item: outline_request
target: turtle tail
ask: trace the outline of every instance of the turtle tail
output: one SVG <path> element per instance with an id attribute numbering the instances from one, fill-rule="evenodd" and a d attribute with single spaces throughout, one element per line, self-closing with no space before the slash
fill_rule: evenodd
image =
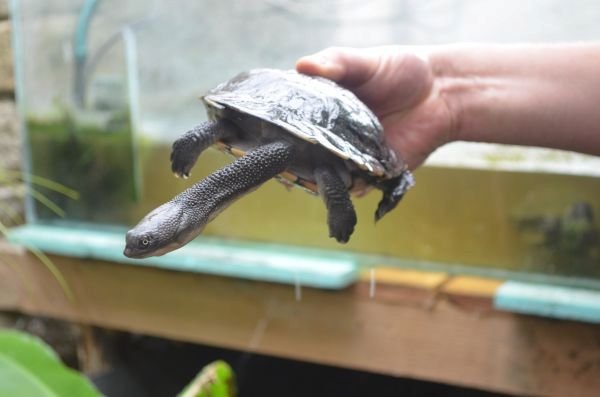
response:
<path id="1" fill-rule="evenodd" d="M 379 189 L 383 190 L 383 195 L 382 199 L 379 203 L 375 215 L 375 221 L 380 220 L 383 216 L 396 207 L 404 195 L 415 183 L 414 178 L 409 170 L 405 169 L 400 175 L 394 178 L 383 181 L 378 184 Z"/>

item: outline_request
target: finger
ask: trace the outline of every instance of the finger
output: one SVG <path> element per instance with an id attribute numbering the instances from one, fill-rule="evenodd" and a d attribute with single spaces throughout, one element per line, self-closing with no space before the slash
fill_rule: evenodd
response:
<path id="1" fill-rule="evenodd" d="M 296 64 L 296 69 L 301 73 L 321 76 L 335 81 L 350 88 L 359 86 L 369 80 L 375 73 L 379 65 L 380 58 L 379 56 L 360 49 L 341 47 L 331 47 L 314 54 L 300 58 Z"/>
<path id="2" fill-rule="evenodd" d="M 331 54 L 327 54 L 329 50 L 325 50 L 318 53 L 303 57 L 298 60 L 296 64 L 296 70 L 300 73 L 324 77 L 338 82 L 344 78 L 345 73 L 345 69 L 344 65 L 338 62 L 336 58 L 331 56 Z"/>

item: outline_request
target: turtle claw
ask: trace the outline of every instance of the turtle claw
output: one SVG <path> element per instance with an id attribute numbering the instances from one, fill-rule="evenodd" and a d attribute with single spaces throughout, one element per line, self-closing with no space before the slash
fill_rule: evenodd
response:
<path id="1" fill-rule="evenodd" d="M 346 244 L 349 240 L 351 233 L 340 233 L 336 235 L 335 235 L 332 233 L 330 233 L 329 237 L 334 238 L 335 238 L 337 242 L 342 244 Z"/>
<path id="2" fill-rule="evenodd" d="M 183 173 L 173 172 L 174 177 L 180 179 L 188 179 L 191 174 L 192 173 Z"/>

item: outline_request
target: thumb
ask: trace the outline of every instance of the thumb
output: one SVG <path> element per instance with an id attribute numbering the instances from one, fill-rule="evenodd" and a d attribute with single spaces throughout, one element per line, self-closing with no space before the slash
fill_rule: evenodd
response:
<path id="1" fill-rule="evenodd" d="M 359 86 L 369 80 L 375 73 L 379 65 L 380 59 L 378 55 L 372 54 L 364 50 L 345 47 L 331 47 L 311 55 L 300 58 L 295 65 L 298 72 L 311 75 L 316 75 L 330 79 L 350 88 Z"/>

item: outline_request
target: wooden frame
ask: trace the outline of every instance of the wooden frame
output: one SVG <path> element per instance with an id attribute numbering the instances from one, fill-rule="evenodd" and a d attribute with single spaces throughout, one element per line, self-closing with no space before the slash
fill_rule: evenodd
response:
<path id="1" fill-rule="evenodd" d="M 559 396 L 596 396 L 600 387 L 600 326 L 574 322 L 531 317 L 495 311 L 490 302 L 490 292 L 498 281 L 428 276 L 427 281 L 410 281 L 411 277 L 382 276 L 373 296 L 369 277 L 354 286 L 338 292 L 302 288 L 301 299 L 291 286 L 61 257 L 51 257 L 73 292 L 74 300 L 70 301 L 53 276 L 36 258 L 17 249 L 0 246 L 0 308 L 60 318 L 110 328 L 136 332 L 387 374 L 431 380 L 522 395 Z"/>

